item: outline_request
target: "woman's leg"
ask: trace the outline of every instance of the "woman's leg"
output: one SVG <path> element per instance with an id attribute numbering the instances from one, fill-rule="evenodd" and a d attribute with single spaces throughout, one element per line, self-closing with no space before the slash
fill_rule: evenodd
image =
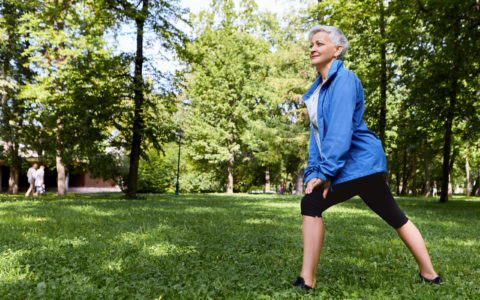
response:
<path id="1" fill-rule="evenodd" d="M 319 187 L 313 190 L 313 192 L 304 196 L 301 203 L 302 219 L 303 247 L 303 261 L 301 274 L 307 286 L 314 287 L 316 280 L 316 273 L 319 259 L 323 243 L 324 235 L 324 224 L 321 214 L 327 209 L 333 205 L 345 201 L 354 196 L 356 191 L 354 183 L 348 182 L 337 185 L 328 193 L 327 198 L 323 198 L 323 188 Z"/>
<path id="2" fill-rule="evenodd" d="M 302 218 L 303 247 L 303 261 L 301 274 L 300 276 L 304 278 L 305 284 L 313 288 L 315 286 L 316 278 L 316 273 L 319 259 L 323 243 L 324 235 L 324 225 L 322 217 L 315 217 L 303 215 Z"/>
<path id="3" fill-rule="evenodd" d="M 438 276 L 434 270 L 423 239 L 419 231 L 411 221 L 409 220 L 398 206 L 393 197 L 383 175 L 381 173 L 365 177 L 362 183 L 362 187 L 360 192 L 360 196 L 365 203 L 392 227 L 396 229 L 399 235 L 413 255 L 416 260 L 421 272 L 422 276 L 428 279 L 433 279 Z"/>
<path id="4" fill-rule="evenodd" d="M 409 249 L 413 255 L 416 260 L 420 270 L 421 275 L 426 278 L 431 280 L 435 279 L 439 275 L 435 272 L 432 264 L 427 250 L 423 239 L 421 234 L 414 224 L 410 221 L 409 221 L 401 227 L 396 229 L 400 237 Z"/>

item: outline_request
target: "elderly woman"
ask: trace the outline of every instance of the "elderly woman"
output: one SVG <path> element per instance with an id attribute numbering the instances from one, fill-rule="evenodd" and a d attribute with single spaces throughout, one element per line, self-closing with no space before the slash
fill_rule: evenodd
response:
<path id="1" fill-rule="evenodd" d="M 380 139 L 368 129 L 362 118 L 364 111 L 364 95 L 361 83 L 355 74 L 344 67 L 341 60 L 348 48 L 348 40 L 337 27 L 316 25 L 309 31 L 311 64 L 318 70 L 318 77 L 303 98 L 307 107 L 311 124 L 308 164 L 304 174 L 304 179 L 307 184 L 304 197 L 301 202 L 303 242 L 303 263 L 301 273 L 294 285 L 308 291 L 315 287 L 317 267 L 324 236 L 324 227 L 322 212 L 334 205 L 357 195 L 376 213 L 392 227 L 396 230 L 415 258 L 420 269 L 420 278 L 426 282 L 438 284 L 443 280 L 434 270 L 422 236 L 418 230 L 397 205 L 384 178 L 386 170 L 386 158 Z"/>

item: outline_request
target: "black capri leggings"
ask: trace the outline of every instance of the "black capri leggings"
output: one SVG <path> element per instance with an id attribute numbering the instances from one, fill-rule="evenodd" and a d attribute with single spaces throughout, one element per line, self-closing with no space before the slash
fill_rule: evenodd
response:
<path id="1" fill-rule="evenodd" d="M 334 205 L 345 201 L 358 194 L 364 202 L 377 214 L 391 226 L 396 229 L 404 225 L 409 220 L 396 203 L 390 190 L 385 180 L 383 173 L 377 173 L 335 185 L 327 195 L 326 199 L 323 198 L 323 188 L 319 187 L 313 190 L 313 192 L 304 196 L 301 202 L 301 211 L 302 215 L 317 217 L 321 217 L 323 212 L 330 207 Z"/>

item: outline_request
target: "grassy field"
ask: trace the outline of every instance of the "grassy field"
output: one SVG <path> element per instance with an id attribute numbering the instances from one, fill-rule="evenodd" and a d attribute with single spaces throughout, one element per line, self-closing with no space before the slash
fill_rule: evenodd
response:
<path id="1" fill-rule="evenodd" d="M 121 199 L 119 194 L 104 195 L 73 195 L 64 199 L 53 197 L 34 201 L 1 195 L 0 211 L 0 298 L 5 299 L 193 299 L 289 299 L 303 297 L 290 288 L 299 272 L 302 258 L 301 221 L 298 196 L 258 195 L 188 195 L 177 197 L 166 195 L 146 195 L 143 200 L 129 201 Z M 318 271 L 316 289 L 304 298 L 322 299 L 480 299 L 480 240 L 479 233 L 480 199 L 466 199 L 457 197 L 444 205 L 430 198 L 398 198 L 398 203 L 423 234 L 437 270 L 446 281 L 441 287 L 419 283 L 417 265 L 394 231 L 372 212 L 358 199 L 353 199 L 329 209 L 324 215 L 326 230 L 325 244 Z"/>

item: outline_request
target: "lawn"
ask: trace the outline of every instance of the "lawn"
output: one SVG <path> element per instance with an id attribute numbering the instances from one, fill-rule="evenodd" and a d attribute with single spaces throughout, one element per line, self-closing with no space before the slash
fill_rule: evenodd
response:
<path id="1" fill-rule="evenodd" d="M 119 194 L 98 195 L 73 195 L 68 198 L 51 197 L 33 201 L 11 196 L 1 196 L 0 209 L 0 297 L 7 299 L 220 299 L 290 299 L 303 297 L 290 288 L 300 270 L 302 257 L 301 222 L 298 196 L 260 195 L 186 195 L 178 197 L 167 195 L 146 195 L 143 200 L 123 200 Z M 425 239 L 434 264 L 446 282 L 441 287 L 419 283 L 418 272 L 414 259 L 392 229 L 366 207 L 360 199 L 353 199 L 329 209 L 324 215 L 326 227 L 325 245 L 318 270 L 316 289 L 304 298 L 320 299 L 480 299 L 480 242 L 479 233 L 480 199 L 457 197 L 445 205 L 430 198 L 397 198 L 399 205 L 419 228 Z"/>

